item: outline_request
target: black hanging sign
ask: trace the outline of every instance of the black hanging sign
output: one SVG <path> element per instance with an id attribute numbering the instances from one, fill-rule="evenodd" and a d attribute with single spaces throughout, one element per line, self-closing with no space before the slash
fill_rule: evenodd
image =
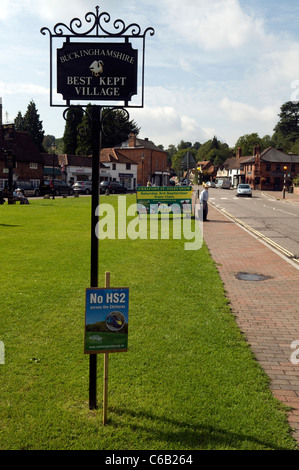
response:
<path id="1" fill-rule="evenodd" d="M 130 101 L 133 95 L 137 94 L 137 73 L 138 51 L 132 48 L 131 43 L 64 43 L 63 47 L 57 50 L 57 92 L 62 94 L 64 100 L 89 100 Z"/>

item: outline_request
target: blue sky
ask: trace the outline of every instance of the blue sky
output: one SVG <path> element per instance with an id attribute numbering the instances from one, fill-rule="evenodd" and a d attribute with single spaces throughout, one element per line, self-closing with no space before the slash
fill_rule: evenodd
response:
<path id="1" fill-rule="evenodd" d="M 20 110 L 24 114 L 31 99 L 35 101 L 45 133 L 61 137 L 64 131 L 63 109 L 50 107 L 49 100 L 49 37 L 40 34 L 40 29 L 47 26 L 51 31 L 57 22 L 69 24 L 72 18 L 79 17 L 86 26 L 84 15 L 99 5 L 101 12 L 108 12 L 111 17 L 111 28 L 115 19 L 121 18 L 126 24 L 137 23 L 143 30 L 150 26 L 155 29 L 155 35 L 146 39 L 145 104 L 143 109 L 130 110 L 130 116 L 141 128 L 139 137 L 150 139 L 166 148 L 171 144 L 177 145 L 182 140 L 203 143 L 215 135 L 222 141 L 234 146 L 238 138 L 245 134 L 256 132 L 261 136 L 272 134 L 282 103 L 299 98 L 299 2 L 295 0 L 186 0 L 125 0 L 104 0 L 97 2 L 88 0 L 0 0 L 0 37 L 1 41 L 0 58 L 0 96 L 3 102 L 3 121 L 12 121 Z"/>

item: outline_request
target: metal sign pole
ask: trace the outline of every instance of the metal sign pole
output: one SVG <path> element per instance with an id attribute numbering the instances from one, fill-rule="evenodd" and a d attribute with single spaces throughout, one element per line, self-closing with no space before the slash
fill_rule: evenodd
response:
<path id="1" fill-rule="evenodd" d="M 99 204 L 99 190 L 100 174 L 99 176 L 100 162 L 101 140 L 102 110 L 102 106 L 93 106 L 91 113 L 92 141 L 92 190 L 91 213 L 91 260 L 90 283 L 90 287 L 98 287 L 98 249 L 99 243 L 96 234 L 96 228 L 99 218 L 97 215 L 97 208 Z M 89 354 L 89 409 L 97 409 L 97 354 Z"/>
<path id="2" fill-rule="evenodd" d="M 102 117 L 102 111 L 105 101 L 118 103 L 113 109 L 120 109 L 128 113 L 125 108 L 144 108 L 144 74 L 145 52 L 145 38 L 147 34 L 153 35 L 155 30 L 151 27 L 142 32 L 140 26 L 135 23 L 126 26 L 123 20 L 114 21 L 115 32 L 107 30 L 107 25 L 110 21 L 110 15 L 106 12 L 101 13 L 98 5 L 95 12 L 89 12 L 85 15 L 85 19 L 88 24 L 86 30 L 82 29 L 83 23 L 79 18 L 73 18 L 69 25 L 60 22 L 55 25 L 53 31 L 46 27 L 40 30 L 44 36 L 47 32 L 50 37 L 50 106 L 73 108 L 72 102 L 101 102 L 101 106 L 91 106 L 92 148 L 92 189 L 91 220 L 91 260 L 90 283 L 92 288 L 98 288 L 98 239 L 96 235 L 96 227 L 99 221 L 97 208 L 99 204 L 99 181 Z M 90 353 L 89 372 L 89 406 L 91 410 L 97 408 L 96 392 L 97 388 L 97 353 Z M 128 105 L 134 95 L 140 96 L 137 85 L 138 81 L 138 49 L 134 49 L 132 42 L 137 39 L 142 41 L 141 80 L 141 103 L 133 105 Z M 61 94 L 65 103 L 60 105 L 53 97 L 53 77 L 54 73 L 53 52 L 53 42 L 58 40 L 61 47 L 61 39 L 65 40 L 62 47 L 56 49 L 57 94 Z M 93 39 L 92 43 L 85 42 L 87 38 Z M 104 356 L 106 367 L 108 357 Z M 64 115 L 68 114 L 66 108 Z M 115 42 L 116 37 L 120 42 Z"/>

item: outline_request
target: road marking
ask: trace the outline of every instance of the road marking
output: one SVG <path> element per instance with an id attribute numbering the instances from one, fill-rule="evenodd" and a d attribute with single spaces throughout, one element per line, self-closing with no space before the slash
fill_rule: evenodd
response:
<path id="1" fill-rule="evenodd" d="M 297 216 L 297 214 L 295 214 L 285 211 L 281 209 L 276 209 L 279 211 L 289 215 Z"/>
<path id="2" fill-rule="evenodd" d="M 221 209 L 222 214 L 223 213 L 232 220 L 252 233 L 258 238 L 260 239 L 271 246 L 289 259 L 293 262 L 298 263 L 299 265 L 299 259 L 297 259 L 295 255 L 284 248 L 280 245 L 275 242 L 271 239 L 255 229 L 236 217 L 231 214 L 224 209 Z"/>

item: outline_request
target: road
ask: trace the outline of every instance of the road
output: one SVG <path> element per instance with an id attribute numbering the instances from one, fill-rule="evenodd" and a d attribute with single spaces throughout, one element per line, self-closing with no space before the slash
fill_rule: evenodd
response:
<path id="1" fill-rule="evenodd" d="M 290 202 L 283 200 L 278 200 L 260 191 L 253 191 L 252 197 L 236 197 L 236 190 L 232 189 L 228 190 L 227 189 L 209 188 L 209 203 L 225 214 L 230 216 L 236 221 L 247 228 L 256 235 L 291 258 L 299 259 L 299 204 L 294 202 Z"/>

